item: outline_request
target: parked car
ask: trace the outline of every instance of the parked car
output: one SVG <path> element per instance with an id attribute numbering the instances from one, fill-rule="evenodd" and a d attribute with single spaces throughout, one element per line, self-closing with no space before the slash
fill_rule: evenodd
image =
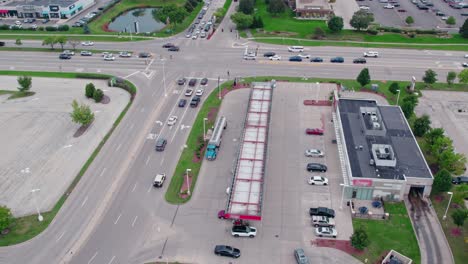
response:
<path id="1" fill-rule="evenodd" d="M 298 56 L 291 56 L 290 58 L 289 56 L 289 61 L 303 62 L 302 61 L 302 57 Z"/>
<path id="2" fill-rule="evenodd" d="M 94 42 L 90 41 L 85 41 L 81 43 L 81 45 L 86 46 L 93 46 L 94 44 Z"/>
<path id="3" fill-rule="evenodd" d="M 91 56 L 94 54 L 90 51 L 81 51 L 80 54 L 82 56 Z"/>
<path id="4" fill-rule="evenodd" d="M 265 57 L 271 57 L 276 55 L 276 53 L 274 52 L 266 52 L 262 55 Z"/>
<path id="5" fill-rule="evenodd" d="M 170 126 L 172 126 L 176 124 L 178 117 L 174 115 L 170 117 L 169 118 L 167 122 L 167 125 Z"/>
<path id="6" fill-rule="evenodd" d="M 332 218 L 336 217 L 335 216 L 335 211 L 332 209 L 331 209 L 324 207 L 318 207 L 316 208 L 310 208 L 309 211 L 309 215 L 312 216 L 324 216 Z"/>
<path id="7" fill-rule="evenodd" d="M 243 58 L 245 59 L 243 60 L 256 60 L 256 58 L 255 54 L 245 54 Z"/>
<path id="8" fill-rule="evenodd" d="M 195 95 L 201 97 L 203 95 L 204 91 L 204 89 L 203 88 L 199 88 L 195 91 Z"/>
<path id="9" fill-rule="evenodd" d="M 311 185 L 328 185 L 328 179 L 324 177 L 320 176 L 313 176 L 309 178 L 308 183 Z"/>
<path id="10" fill-rule="evenodd" d="M 235 258 L 239 258 L 241 254 L 240 250 L 236 248 L 230 247 L 232 246 L 222 245 L 216 245 L 213 253 L 219 256 L 225 256 Z"/>
<path id="11" fill-rule="evenodd" d="M 3 46 L 5 46 L 5 42 L 1 41 L 0 42 L 0 47 Z"/>
<path id="12" fill-rule="evenodd" d="M 327 227 L 319 227 L 315 228 L 315 234 L 320 237 L 331 237 L 336 238 L 337 236 L 337 232 L 335 228 Z"/>
<path id="13" fill-rule="evenodd" d="M 323 59 L 319 57 L 315 57 L 310 60 L 312 62 L 323 62 Z"/>
<path id="14" fill-rule="evenodd" d="M 153 186 L 156 187 L 162 187 L 166 178 L 166 175 L 164 174 L 158 174 L 155 177 L 154 181 L 153 179 Z"/>
<path id="15" fill-rule="evenodd" d="M 59 59 L 71 59 L 71 55 L 62 53 L 59 55 Z"/>
<path id="16" fill-rule="evenodd" d="M 299 248 L 294 250 L 294 254 L 297 264 L 310 264 L 310 262 L 303 249 Z"/>
<path id="17" fill-rule="evenodd" d="M 311 222 L 314 227 L 334 227 L 335 225 L 335 220 L 332 218 L 325 216 L 312 216 Z"/>
<path id="18" fill-rule="evenodd" d="M 177 84 L 180 85 L 185 85 L 185 84 L 187 80 L 188 79 L 181 77 L 183 78 L 179 78 L 177 81 Z"/>
<path id="19" fill-rule="evenodd" d="M 344 62 L 344 58 L 342 57 L 335 57 L 333 58 L 332 59 L 331 57 L 330 62 L 335 63 L 342 63 Z"/>
<path id="20" fill-rule="evenodd" d="M 226 213 L 226 211 L 224 210 L 219 210 L 217 215 L 218 219 L 225 219 L 227 218 Z"/>
<path id="21" fill-rule="evenodd" d="M 327 170 L 327 166 L 319 163 L 308 163 L 306 169 L 307 167 L 307 171 L 311 172 L 313 171 L 326 172 Z"/>
<path id="22" fill-rule="evenodd" d="M 365 58 L 357 58 L 353 60 L 353 63 L 358 64 L 365 64 L 367 62 Z"/>
<path id="23" fill-rule="evenodd" d="M 197 107 L 201 99 L 199 98 L 201 97 L 196 96 L 194 97 L 193 97 L 190 103 L 190 107 L 195 108 Z"/>
<path id="24" fill-rule="evenodd" d="M 102 52 L 101 56 L 103 57 L 108 56 L 112 56 L 113 54 L 109 52 Z"/>
<path id="25" fill-rule="evenodd" d="M 207 85 L 208 81 L 208 79 L 207 78 L 203 78 L 200 82 L 201 85 Z"/>
<path id="26" fill-rule="evenodd" d="M 164 48 L 170 48 L 176 46 L 172 43 L 167 43 L 162 46 Z"/>
<path id="27" fill-rule="evenodd" d="M 391 4 L 386 4 L 388 5 L 384 5 L 383 8 L 386 9 L 393 9 L 395 6 Z"/>
<path id="28" fill-rule="evenodd" d="M 468 68 L 466 67 L 468 67 L 468 63 L 464 62 L 466 63 L 462 63 L 462 67 Z"/>
<path id="29" fill-rule="evenodd" d="M 192 96 L 194 90 L 191 88 L 187 88 L 184 94 L 184 95 L 189 97 Z"/>
<path id="30" fill-rule="evenodd" d="M 468 184 L 468 176 L 461 176 L 453 178 L 452 179 L 452 183 L 455 184 Z"/>
<path id="31" fill-rule="evenodd" d="M 277 55 L 275 55 L 270 57 L 269 56 L 269 60 L 280 61 L 281 60 L 281 56 Z"/>
<path id="32" fill-rule="evenodd" d="M 187 102 L 187 100 L 185 99 L 180 99 L 178 105 L 178 107 L 182 107 L 181 108 L 185 107 L 185 106 Z"/>
<path id="33" fill-rule="evenodd" d="M 248 237 L 253 238 L 256 236 L 257 232 L 256 228 L 254 227 L 242 225 L 235 225 L 234 227 L 233 225 L 231 232 L 232 236 L 237 237 Z"/>
<path id="34" fill-rule="evenodd" d="M 308 157 L 324 157 L 324 152 L 318 149 L 307 149 L 305 152 L 305 156 Z"/>
<path id="35" fill-rule="evenodd" d="M 189 85 L 189 86 L 193 87 L 194 86 L 197 84 L 197 79 L 193 78 L 191 80 L 190 78 Z"/>
<path id="36" fill-rule="evenodd" d="M 307 133 L 305 134 L 312 135 L 322 135 L 324 134 L 324 130 L 319 128 L 307 128 L 305 132 Z"/>
<path id="37" fill-rule="evenodd" d="M 175 46 L 168 48 L 168 51 L 178 52 L 180 49 L 178 46 Z"/>
<path id="38" fill-rule="evenodd" d="M 163 138 L 159 138 L 156 142 L 155 150 L 159 152 L 164 151 L 165 147 L 167 143 L 167 140 Z"/>

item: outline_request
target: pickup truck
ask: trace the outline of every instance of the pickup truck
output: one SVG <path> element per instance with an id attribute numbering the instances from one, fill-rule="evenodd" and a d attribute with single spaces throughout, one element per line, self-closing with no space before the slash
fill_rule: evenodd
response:
<path id="1" fill-rule="evenodd" d="M 335 226 L 335 222 L 333 218 L 331 218 L 324 216 L 314 216 L 316 215 L 312 216 L 312 225 L 315 227 L 333 227 Z"/>
<path id="2" fill-rule="evenodd" d="M 332 209 L 331 209 L 324 207 L 320 207 L 316 208 L 310 208 L 309 211 L 310 216 L 328 216 L 326 217 L 334 218 L 335 216 L 335 211 Z"/>

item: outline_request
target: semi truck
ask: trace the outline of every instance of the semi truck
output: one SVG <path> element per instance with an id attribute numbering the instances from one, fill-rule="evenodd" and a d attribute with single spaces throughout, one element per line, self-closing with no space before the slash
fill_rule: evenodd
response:
<path id="1" fill-rule="evenodd" d="M 206 155 L 205 155 L 207 160 L 214 160 L 216 159 L 218 150 L 221 144 L 222 135 L 223 131 L 227 126 L 227 122 L 225 117 L 221 116 L 216 121 L 213 133 L 209 141 L 207 146 Z"/>

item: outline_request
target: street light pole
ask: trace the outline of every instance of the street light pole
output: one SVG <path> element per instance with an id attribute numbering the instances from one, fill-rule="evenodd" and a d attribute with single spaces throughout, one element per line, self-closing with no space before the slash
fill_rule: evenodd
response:
<path id="1" fill-rule="evenodd" d="M 220 83 L 220 78 L 218 75 L 218 96 L 219 100 L 221 100 L 221 96 Z"/>
<path id="2" fill-rule="evenodd" d="M 450 195 L 450 197 L 446 210 L 444 214 L 443 219 L 444 221 L 446 218 L 446 217 L 451 201 L 453 196 L 453 192 L 448 192 L 446 193 Z"/>
<path id="3" fill-rule="evenodd" d="M 203 138 L 205 142 L 206 139 L 206 121 L 209 119 L 205 118 L 203 120 L 203 133 L 204 137 Z"/>
<path id="4" fill-rule="evenodd" d="M 398 91 L 397 101 L 396 105 L 398 105 L 400 95 L 400 91 L 398 88 L 397 92 Z"/>
<path id="5" fill-rule="evenodd" d="M 165 71 L 165 61 L 166 60 L 162 59 L 163 65 L 163 80 L 164 92 L 164 96 L 167 97 L 166 86 Z"/>
<path id="6" fill-rule="evenodd" d="M 40 212 L 37 204 L 37 201 L 34 195 L 35 192 L 40 191 L 40 189 L 34 189 L 30 191 L 32 192 L 30 193 L 33 193 L 33 199 L 36 209 L 36 210 L 38 214 L 38 221 L 42 222 L 43 221 L 43 217 Z"/>
<path id="7" fill-rule="evenodd" d="M 191 185 L 190 184 L 188 174 L 189 171 L 190 173 L 191 169 L 186 169 L 186 178 L 188 186 L 187 194 L 190 196 L 191 195 L 190 190 Z"/>

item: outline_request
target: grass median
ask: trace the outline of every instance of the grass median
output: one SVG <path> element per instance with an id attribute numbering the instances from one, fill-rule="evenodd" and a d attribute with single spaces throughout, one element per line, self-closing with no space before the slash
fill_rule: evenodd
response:
<path id="1" fill-rule="evenodd" d="M 18 244 L 26 241 L 36 236 L 46 229 L 55 217 L 66 200 L 88 168 L 99 153 L 106 142 L 125 115 L 133 102 L 131 99 L 114 123 L 112 127 L 104 137 L 88 159 L 65 192 L 57 202 L 51 211 L 41 213 L 44 218 L 42 222 L 38 222 L 36 214 L 23 217 L 16 218 L 13 223 L 8 234 L 4 235 L 0 235 L 0 246 L 8 246 Z M 16 71 L 0 71 L 0 75 L 17 76 L 25 75 L 35 77 L 62 78 L 74 78 L 97 79 L 108 79 L 112 76 L 104 74 L 73 73 L 69 72 L 64 73 L 56 72 L 38 72 Z M 131 83 L 127 81 L 132 99 L 136 91 L 136 87 Z"/>

